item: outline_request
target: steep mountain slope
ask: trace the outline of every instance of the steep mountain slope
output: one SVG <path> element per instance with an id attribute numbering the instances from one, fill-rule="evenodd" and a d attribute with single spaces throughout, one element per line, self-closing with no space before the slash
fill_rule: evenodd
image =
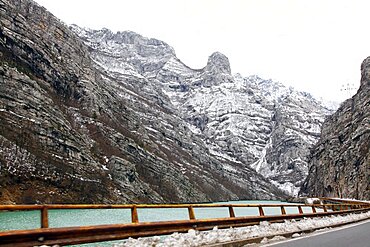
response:
<path id="1" fill-rule="evenodd" d="M 90 42 L 84 38 L 85 43 L 57 19 L 43 8 L 29 0 L 0 0 L 0 201 L 4 203 L 77 202 L 82 203 L 105 202 L 177 202 L 212 201 L 238 199 L 268 199 L 284 197 L 283 193 L 262 176 L 242 162 L 211 154 L 204 138 L 191 131 L 194 127 L 179 116 L 178 109 L 170 100 L 163 88 L 164 81 L 159 80 L 160 72 L 172 63 L 171 71 L 179 64 L 179 69 L 187 71 L 206 85 L 230 79 L 229 71 L 218 64 L 219 53 L 205 70 L 194 71 L 182 64 L 176 57 L 172 48 L 158 40 L 144 38 L 132 32 L 113 34 L 106 30 L 93 32 L 98 41 Z M 183 73 L 181 78 L 187 78 L 187 74 Z M 102 46 L 105 42 L 110 44 Z"/>
<path id="2" fill-rule="evenodd" d="M 184 120 L 188 128 L 192 131 L 191 135 L 205 141 L 203 147 L 216 157 L 239 164 L 245 169 L 251 167 L 289 194 L 296 195 L 308 171 L 306 158 L 309 153 L 309 149 L 317 140 L 320 134 L 320 128 L 325 116 L 331 112 L 324 107 L 307 93 L 298 92 L 279 83 L 253 76 L 244 79 L 239 75 L 232 76 L 228 58 L 219 52 L 215 52 L 210 56 L 207 64 L 203 69 L 195 70 L 188 67 L 177 58 L 172 48 L 158 40 L 144 38 L 132 32 L 119 32 L 115 34 L 106 29 L 100 30 L 90 30 L 72 26 L 71 29 L 76 32 L 90 49 L 91 55 L 94 61 L 115 77 L 133 78 L 137 81 L 144 80 L 149 82 L 141 89 L 134 92 L 145 97 L 153 97 L 160 101 L 162 105 L 167 105 L 178 118 Z M 223 167 L 234 170 L 234 165 L 229 166 L 226 161 Z"/>
<path id="3" fill-rule="evenodd" d="M 95 159 L 90 151 L 91 140 L 87 139 L 73 127 L 74 121 L 70 118 L 73 114 L 75 104 L 80 104 L 82 109 L 91 105 L 101 95 L 97 91 L 100 86 L 88 78 L 94 78 L 94 71 L 90 70 L 91 62 L 87 55 L 86 49 L 65 26 L 60 25 L 59 21 L 39 6 L 27 1 L 1 1 L 0 51 L 1 57 L 0 77 L 1 119 L 0 123 L 1 143 L 0 155 L 1 169 L 1 201 L 33 202 L 35 197 L 45 201 L 56 194 L 63 200 L 75 200 L 88 201 L 91 193 L 101 198 L 106 194 L 113 197 L 111 192 L 112 183 L 107 173 Z"/>
<path id="4" fill-rule="evenodd" d="M 323 125 L 320 140 L 313 149 L 309 163 L 309 174 L 302 188 L 301 193 L 310 195 L 321 196 L 328 196 L 363 199 L 370 200 L 370 96 L 370 56 L 362 62 L 361 68 L 361 85 L 357 92 L 352 98 L 345 101 L 336 112 L 327 119 Z"/>

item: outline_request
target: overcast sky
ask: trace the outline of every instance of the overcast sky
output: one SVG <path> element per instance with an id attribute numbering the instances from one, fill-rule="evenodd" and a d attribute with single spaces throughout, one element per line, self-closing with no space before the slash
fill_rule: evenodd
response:
<path id="1" fill-rule="evenodd" d="M 230 59 L 232 73 L 240 73 L 244 76 L 255 74 L 267 79 L 271 78 L 284 84 L 326 99 L 340 101 L 350 96 L 340 89 L 347 84 L 358 89 L 360 78 L 360 65 L 363 59 L 370 55 L 370 32 L 369 19 L 370 1 L 366 0 L 239 0 L 113 0 L 35 0 L 66 23 L 97 29 L 105 27 L 115 31 L 131 30 L 147 37 L 163 40 L 174 48 L 179 59 L 189 66 L 196 69 L 204 67 L 210 54 L 216 51 L 222 52 Z"/>

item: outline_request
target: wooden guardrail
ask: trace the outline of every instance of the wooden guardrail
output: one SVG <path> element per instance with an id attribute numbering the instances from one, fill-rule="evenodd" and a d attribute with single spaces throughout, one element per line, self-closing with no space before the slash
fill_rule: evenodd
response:
<path id="1" fill-rule="evenodd" d="M 140 237 L 169 234 L 176 232 L 185 232 L 190 229 L 203 230 L 209 230 L 216 226 L 220 228 L 238 227 L 258 224 L 262 221 L 279 222 L 289 219 L 297 219 L 305 217 L 314 217 L 343 214 L 364 212 L 370 210 L 370 204 L 364 203 L 360 204 L 348 203 L 343 204 L 312 204 L 308 205 L 298 204 L 198 204 L 148 205 L 144 204 L 132 205 L 0 205 L 0 211 L 14 211 L 39 210 L 41 214 L 41 219 L 40 228 L 29 230 L 16 230 L 0 232 L 0 246 L 15 246 L 60 245 L 78 244 L 123 239 L 130 237 Z M 73 227 L 49 228 L 49 220 L 48 211 L 56 209 L 130 209 L 131 213 L 131 223 Z M 162 221 L 160 222 L 139 222 L 138 212 L 137 208 L 185 208 L 188 210 L 189 220 Z M 229 214 L 229 218 L 197 219 L 194 210 L 196 208 L 228 208 Z M 233 208 L 242 208 L 244 207 L 251 207 L 258 208 L 258 215 L 254 216 L 236 216 Z M 265 215 L 265 207 L 275 207 L 280 208 L 280 215 Z M 286 209 L 287 207 L 291 208 L 295 206 L 298 210 L 298 214 L 287 214 Z M 302 212 L 305 207 L 310 208 L 312 212 L 308 213 Z M 323 212 L 317 212 L 316 207 L 321 207 Z"/>

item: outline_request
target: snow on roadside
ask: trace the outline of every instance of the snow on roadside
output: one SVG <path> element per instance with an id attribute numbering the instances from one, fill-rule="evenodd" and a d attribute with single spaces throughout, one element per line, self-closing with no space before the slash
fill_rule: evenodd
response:
<path id="1" fill-rule="evenodd" d="M 283 234 L 283 233 L 299 231 L 332 226 L 332 225 L 370 218 L 370 212 L 358 214 L 351 214 L 344 216 L 330 216 L 319 218 L 306 218 L 299 221 L 293 220 L 287 220 L 283 223 L 276 223 L 262 222 L 258 225 L 237 228 L 221 229 L 217 229 L 217 227 L 210 231 L 202 231 L 190 230 L 186 233 L 174 233 L 174 234 L 162 237 L 157 236 L 145 238 L 134 239 L 130 238 L 118 244 L 112 245 L 115 247 L 129 247 L 133 246 L 138 247 L 175 247 L 179 246 L 188 247 L 202 246 L 208 244 L 212 244 L 256 237 L 260 237 Z"/>

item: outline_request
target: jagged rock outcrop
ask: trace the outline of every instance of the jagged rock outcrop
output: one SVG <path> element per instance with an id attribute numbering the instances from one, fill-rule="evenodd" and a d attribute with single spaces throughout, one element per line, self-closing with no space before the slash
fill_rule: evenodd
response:
<path id="1" fill-rule="evenodd" d="M 72 203 L 177 202 L 213 201 L 237 199 L 271 199 L 285 197 L 283 193 L 262 176 L 245 164 L 211 154 L 203 138 L 190 130 L 195 127 L 180 117 L 176 106 L 170 101 L 164 86 L 176 92 L 186 92 L 197 83 L 210 86 L 214 79 L 227 80 L 231 78 L 225 57 L 219 54 L 212 55 L 208 68 L 196 71 L 187 67 L 177 59 L 172 48 L 163 42 L 153 39 L 148 39 L 132 32 L 113 33 L 108 30 L 92 31 L 78 31 L 77 27 L 68 28 L 42 7 L 29 0 L 0 0 L 0 188 L 0 202 L 5 203 Z M 191 77 L 198 81 L 188 85 L 186 79 Z M 170 76 L 176 76 L 177 83 L 171 83 Z M 226 73 L 217 74 L 219 67 Z M 178 74 L 173 73 L 178 65 Z M 199 124 L 206 120 L 199 118 Z M 167 68 L 172 73 L 165 73 Z M 165 77 L 169 80 L 158 80 Z"/>
<path id="2" fill-rule="evenodd" d="M 350 198 L 363 199 L 370 200 L 370 96 L 370 56 L 362 62 L 361 68 L 361 82 L 360 87 L 355 95 L 351 98 L 342 103 L 338 110 L 326 120 L 322 128 L 320 140 L 313 149 L 309 163 L 309 174 L 301 190 L 301 194 L 305 195 L 326 196 Z"/>

